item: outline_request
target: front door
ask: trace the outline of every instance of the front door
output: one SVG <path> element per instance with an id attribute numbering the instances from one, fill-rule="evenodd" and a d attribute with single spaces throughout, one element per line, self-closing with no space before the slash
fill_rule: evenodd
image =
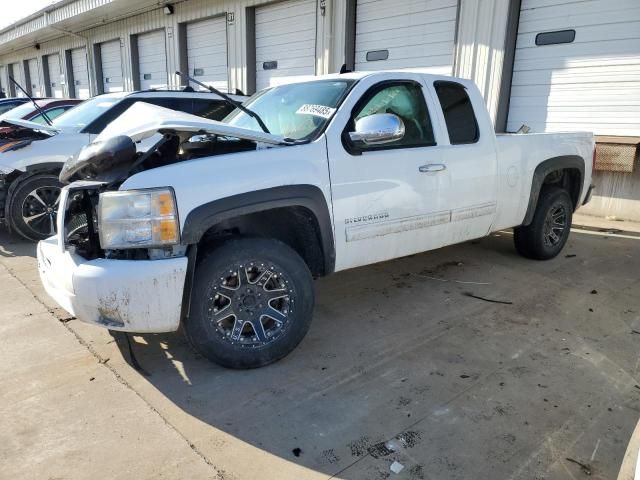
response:
<path id="1" fill-rule="evenodd" d="M 353 107 L 349 119 L 343 120 L 344 130 L 342 136 L 334 134 L 327 136 L 337 254 L 336 271 L 407 255 L 443 246 L 447 243 L 451 208 L 449 204 L 450 179 L 442 149 L 436 147 L 431 114 L 435 109 L 430 96 L 425 96 L 421 77 L 407 74 L 407 79 L 373 84 Z M 372 146 L 355 145 L 349 138 L 349 132 L 354 130 L 356 120 L 377 113 L 390 113 L 398 116 L 404 124 L 405 132 L 403 138 L 387 144 Z"/>

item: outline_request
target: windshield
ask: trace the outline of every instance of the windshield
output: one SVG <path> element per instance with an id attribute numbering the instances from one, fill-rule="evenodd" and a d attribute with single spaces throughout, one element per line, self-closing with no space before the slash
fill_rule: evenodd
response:
<path id="1" fill-rule="evenodd" d="M 33 111 L 35 108 L 32 103 L 25 103 L 10 110 L 0 115 L 0 120 L 15 119 L 21 119 Z"/>
<path id="2" fill-rule="evenodd" d="M 53 125 L 57 127 L 84 127 L 114 105 L 123 99 L 120 97 L 101 97 L 99 96 L 83 102 L 67 111 L 58 117 L 53 121 Z"/>
<path id="3" fill-rule="evenodd" d="M 324 80 L 318 81 L 278 86 L 258 92 L 243 104 L 260 116 L 271 133 L 295 140 L 302 140 L 314 138 L 325 126 L 347 93 L 354 80 Z M 262 131 L 256 120 L 239 109 L 235 109 L 222 121 L 231 125 L 254 130 Z"/>

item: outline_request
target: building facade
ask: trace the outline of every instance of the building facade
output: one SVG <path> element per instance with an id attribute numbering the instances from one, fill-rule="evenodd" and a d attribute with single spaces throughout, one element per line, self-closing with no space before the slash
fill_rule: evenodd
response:
<path id="1" fill-rule="evenodd" d="M 156 0 L 63 0 L 0 31 L 0 87 L 7 96 L 23 95 L 8 79 L 12 75 L 31 95 L 84 98 L 106 92 L 184 86 L 175 71 L 187 72 L 198 80 L 224 90 L 249 93 L 294 77 L 337 72 L 344 66 L 350 70 L 416 69 L 474 79 L 481 91 L 498 132 L 515 132 L 524 124 L 533 132 L 592 130 L 599 140 L 596 180 L 599 190 L 584 212 L 640 220 L 640 176 L 637 151 L 640 140 L 640 3 L 636 0 L 383 0 L 191 0 L 160 2 Z"/>

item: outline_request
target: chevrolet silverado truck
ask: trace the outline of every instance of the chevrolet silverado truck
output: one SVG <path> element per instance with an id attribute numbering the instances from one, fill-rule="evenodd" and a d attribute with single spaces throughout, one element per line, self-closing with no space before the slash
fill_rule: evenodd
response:
<path id="1" fill-rule="evenodd" d="M 569 236 L 573 211 L 590 199 L 594 141 L 591 133 L 511 134 L 496 136 L 479 90 L 468 80 L 405 71 L 342 74 L 317 77 L 263 90 L 218 122 L 142 103 L 133 105 L 62 169 L 61 180 L 73 182 L 61 191 L 57 235 L 40 242 L 37 251 L 40 276 L 48 293 L 77 319 L 113 330 L 140 333 L 169 332 L 182 328 L 193 347 L 208 359 L 230 368 L 254 368 L 279 360 L 295 348 L 308 331 L 314 307 L 313 278 L 478 238 L 513 226 L 516 251 L 529 258 L 544 260 L 558 256 Z M 151 139 L 153 146 L 143 153 L 136 150 L 136 142 Z M 79 215 L 87 219 L 81 229 L 74 220 Z"/>

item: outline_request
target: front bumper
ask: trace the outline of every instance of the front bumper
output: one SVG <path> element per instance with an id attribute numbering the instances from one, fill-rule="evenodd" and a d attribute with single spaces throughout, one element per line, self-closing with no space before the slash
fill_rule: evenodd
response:
<path id="1" fill-rule="evenodd" d="M 188 259 L 184 257 L 158 260 L 118 260 L 102 259 L 88 260 L 63 248 L 57 236 L 39 242 L 37 250 L 38 269 L 46 291 L 64 309 L 82 321 L 114 330 L 141 333 L 155 333 L 175 331 L 179 326 Z"/>

